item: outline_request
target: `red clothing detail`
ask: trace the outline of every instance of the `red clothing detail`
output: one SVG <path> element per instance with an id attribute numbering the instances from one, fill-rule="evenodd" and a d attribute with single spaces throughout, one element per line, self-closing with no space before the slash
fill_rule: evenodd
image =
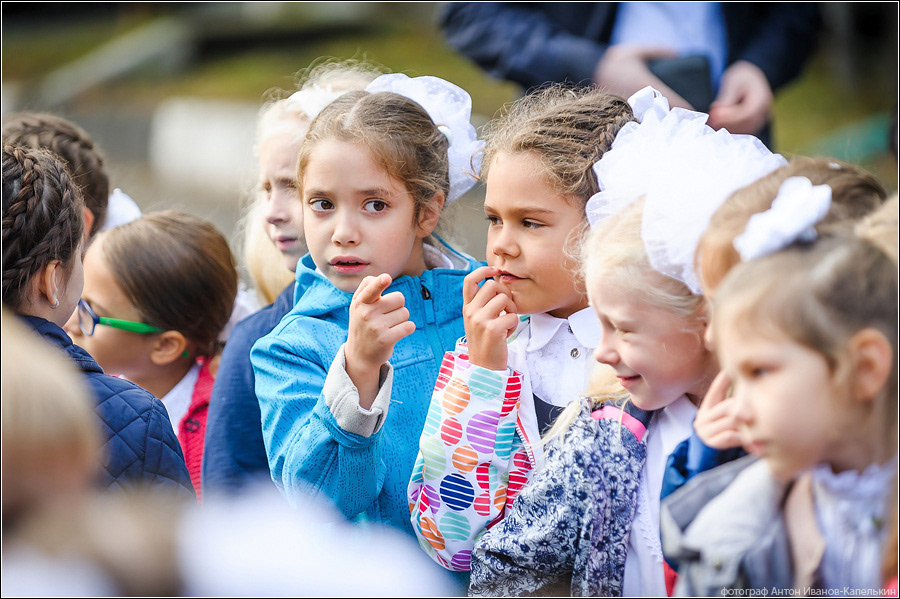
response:
<path id="1" fill-rule="evenodd" d="M 671 566 L 665 561 L 663 561 L 664 571 L 664 578 L 668 597 L 674 597 L 674 592 L 675 586 L 677 579 L 677 572 L 671 568 Z"/>
<path id="2" fill-rule="evenodd" d="M 200 367 L 198 378 L 193 390 L 191 402 L 185 415 L 179 423 L 178 436 L 183 452 L 186 465 L 195 490 L 198 502 L 202 501 L 201 475 L 202 471 L 202 461 L 209 403 L 215 378 L 210 369 L 211 359 L 199 359 Z"/>

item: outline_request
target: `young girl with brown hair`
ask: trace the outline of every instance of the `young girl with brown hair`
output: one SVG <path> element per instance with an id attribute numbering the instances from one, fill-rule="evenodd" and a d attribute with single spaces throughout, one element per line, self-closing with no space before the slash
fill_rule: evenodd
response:
<path id="1" fill-rule="evenodd" d="M 568 402 L 584 389 L 599 331 L 569 254 L 585 226 L 585 203 L 598 189 L 591 167 L 612 144 L 617 132 L 635 117 L 625 100 L 600 91 L 553 86 L 522 98 L 489 126 L 481 175 L 487 186 L 484 210 L 489 224 L 486 252 L 489 266 L 479 268 L 467 277 L 463 290 L 466 342 L 445 355 L 433 395 L 409 489 L 413 525 L 424 550 L 448 570 L 467 571 L 474 541 L 505 514 L 519 490 L 544 457 L 539 437 Z"/>
<path id="2" fill-rule="evenodd" d="M 85 256 L 83 293 L 78 305 L 77 325 L 69 325 L 72 338 L 90 352 L 107 372 L 122 376 L 146 389 L 161 399 L 177 432 L 198 498 L 207 409 L 215 375 L 213 359 L 218 353 L 218 336 L 230 317 L 237 289 L 237 272 L 227 240 L 208 222 L 182 212 L 164 211 L 144 215 L 140 219 L 99 234 Z"/>
<path id="3" fill-rule="evenodd" d="M 269 466 L 262 434 L 259 405 L 254 388 L 255 380 L 249 358 L 251 347 L 258 339 L 272 330 L 294 304 L 295 288 L 294 281 L 297 262 L 307 251 L 303 235 L 303 217 L 296 168 L 299 149 L 311 122 L 322 108 L 347 91 L 363 88 L 378 75 L 376 69 L 364 62 L 348 61 L 325 61 L 309 68 L 293 94 L 267 103 L 261 111 L 257 127 L 257 148 L 259 179 L 253 204 L 243 223 L 244 230 L 243 257 L 257 294 L 269 304 L 234 326 L 224 350 L 210 402 L 203 462 L 203 490 L 238 491 L 257 479 L 269 479 Z"/>
<path id="4" fill-rule="evenodd" d="M 445 204 L 456 199 L 476 182 L 471 174 L 480 146 L 470 121 L 471 100 L 465 91 L 439 78 L 383 74 L 363 91 L 349 92 L 325 107 L 312 123 L 300 150 L 298 170 L 305 237 L 310 253 L 297 263 L 298 302 L 275 329 L 256 343 L 251 352 L 272 479 L 292 503 L 301 503 L 308 494 L 327 495 L 348 518 L 385 522 L 411 533 L 406 491 L 428 403 L 428 390 L 437 373 L 440 359 L 462 333 L 461 292 L 463 277 L 477 265 L 432 235 Z"/>
<path id="5" fill-rule="evenodd" d="M 102 423 L 104 454 L 98 482 L 101 488 L 131 490 L 145 486 L 162 487 L 193 495 L 189 474 L 163 404 L 149 393 L 132 383 L 106 374 L 85 350 L 75 345 L 62 328 L 76 310 L 84 283 L 82 256 L 85 244 L 82 199 L 64 165 L 48 151 L 3 146 L 3 217 L 2 221 L 3 273 L 3 303 L 49 343 L 59 348 L 79 367 L 96 400 L 95 412 Z"/>

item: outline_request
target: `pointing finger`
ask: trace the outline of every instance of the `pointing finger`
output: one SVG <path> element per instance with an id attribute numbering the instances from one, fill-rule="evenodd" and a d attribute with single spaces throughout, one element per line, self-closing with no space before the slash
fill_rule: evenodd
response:
<path id="1" fill-rule="evenodd" d="M 368 276 L 363 279 L 354 296 L 360 303 L 373 303 L 381 297 L 381 293 L 391 284 L 392 280 L 389 274 L 384 273 L 377 276 Z"/>

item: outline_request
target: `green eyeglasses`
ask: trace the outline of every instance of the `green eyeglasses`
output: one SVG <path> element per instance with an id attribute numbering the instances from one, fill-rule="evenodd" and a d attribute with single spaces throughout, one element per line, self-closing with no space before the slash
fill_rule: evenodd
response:
<path id="1" fill-rule="evenodd" d="M 144 334 L 163 333 L 163 329 L 144 323 L 112 318 L 100 317 L 96 315 L 89 305 L 84 299 L 80 299 L 77 308 L 79 326 L 82 332 L 87 336 L 93 336 L 97 324 L 140 334 Z"/>

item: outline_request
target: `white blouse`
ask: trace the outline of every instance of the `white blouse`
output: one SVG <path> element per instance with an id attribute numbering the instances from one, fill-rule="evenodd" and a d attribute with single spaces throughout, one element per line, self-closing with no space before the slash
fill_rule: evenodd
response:
<path id="1" fill-rule="evenodd" d="M 881 578 L 882 552 L 886 534 L 891 523 L 885 521 L 889 494 L 896 483 L 897 457 L 882 466 L 872 464 L 862 472 L 849 470 L 836 475 L 828 464 L 821 464 L 813 470 L 813 494 L 818 525 L 825 539 L 825 552 L 819 569 L 825 589 L 880 589 L 884 583 Z"/>
<path id="2" fill-rule="evenodd" d="M 591 308 L 585 308 L 564 319 L 557 318 L 544 313 L 531 315 L 529 337 L 525 350 L 525 361 L 533 395 L 555 406 L 566 406 L 585 392 L 594 361 L 592 354 L 599 340 L 601 332 L 598 319 Z"/>
<path id="3" fill-rule="evenodd" d="M 199 377 L 200 367 L 196 362 L 188 372 L 164 397 L 160 398 L 164 405 L 168 413 L 170 421 L 177 436 L 179 429 L 179 425 L 181 421 L 187 413 L 192 399 L 194 388 Z"/>
<path id="4" fill-rule="evenodd" d="M 697 408 L 685 395 L 653 415 L 645 438 L 647 447 L 647 458 L 641 473 L 641 483 L 638 490 L 638 504 L 630 535 L 626 556 L 623 586 L 623 596 L 667 596 L 664 577 L 663 558 L 660 539 L 659 522 L 660 497 L 665 466 L 669 455 L 673 452 L 676 446 L 690 436 Z"/>

